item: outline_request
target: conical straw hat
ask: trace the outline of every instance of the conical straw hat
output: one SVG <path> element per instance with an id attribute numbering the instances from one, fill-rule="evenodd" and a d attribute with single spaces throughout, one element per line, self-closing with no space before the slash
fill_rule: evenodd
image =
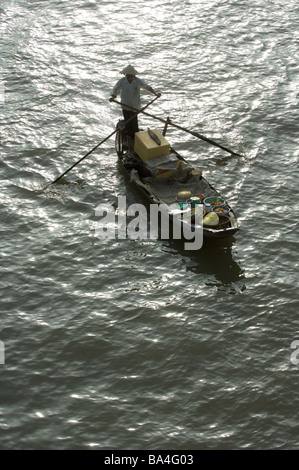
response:
<path id="1" fill-rule="evenodd" d="M 129 65 L 123 69 L 120 73 L 126 75 L 137 75 L 138 73 L 134 67 L 130 65 Z"/>

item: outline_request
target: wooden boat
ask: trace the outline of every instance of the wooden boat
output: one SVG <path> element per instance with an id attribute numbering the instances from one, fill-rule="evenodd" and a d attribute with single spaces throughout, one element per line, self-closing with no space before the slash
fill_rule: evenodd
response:
<path id="1" fill-rule="evenodd" d="M 144 195 L 151 204 L 165 204 L 172 208 L 176 205 L 180 207 L 177 200 L 177 196 L 181 191 L 188 190 L 194 195 L 201 195 L 202 200 L 205 198 L 222 197 L 202 175 L 200 171 L 191 165 L 177 152 L 170 145 L 170 153 L 164 157 L 160 157 L 145 161 L 140 157 L 136 151 L 136 133 L 135 136 L 135 144 L 126 134 L 124 121 L 120 121 L 117 125 L 116 132 L 115 147 L 121 165 L 130 179 L 131 183 Z M 203 225 L 203 237 L 217 239 L 231 237 L 239 230 L 238 222 L 234 211 L 227 201 L 225 201 L 225 206 L 229 207 L 229 214 L 225 217 L 219 216 L 219 224 L 215 226 L 211 226 Z M 165 125 L 163 133 L 159 133 L 160 137 L 166 135 L 167 125 Z M 159 145 L 159 138 L 156 131 L 156 140 L 155 145 Z M 194 229 L 193 223 L 191 219 L 191 228 Z M 148 129 L 150 135 L 152 130 Z"/>

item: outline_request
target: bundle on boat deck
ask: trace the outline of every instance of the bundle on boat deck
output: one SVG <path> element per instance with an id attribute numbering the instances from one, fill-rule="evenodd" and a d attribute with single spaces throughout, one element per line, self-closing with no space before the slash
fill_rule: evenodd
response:
<path id="1" fill-rule="evenodd" d="M 143 180 L 151 189 L 156 196 L 159 199 L 167 204 L 171 204 L 177 202 L 177 194 L 181 191 L 188 189 L 193 194 L 203 194 L 207 197 L 216 195 L 215 193 L 209 185 L 206 180 L 202 178 L 201 174 L 193 174 L 194 169 L 188 164 L 178 160 L 176 156 L 176 163 L 174 173 L 169 176 L 168 180 L 151 176 L 143 178 Z"/>

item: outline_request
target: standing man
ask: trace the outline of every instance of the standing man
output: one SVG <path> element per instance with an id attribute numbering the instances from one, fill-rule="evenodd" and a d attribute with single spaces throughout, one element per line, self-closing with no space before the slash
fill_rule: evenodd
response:
<path id="1" fill-rule="evenodd" d="M 150 92 L 159 97 L 162 95 L 154 91 L 152 87 L 151 87 L 142 80 L 136 76 L 138 73 L 133 66 L 129 65 L 123 69 L 121 73 L 126 76 L 122 78 L 117 82 L 112 91 L 111 96 L 109 101 L 113 101 L 119 93 L 121 96 L 121 102 L 125 105 L 127 105 L 136 109 L 141 109 L 140 94 L 140 89 L 145 89 Z M 134 118 L 127 124 L 126 128 L 128 133 L 131 138 L 134 138 L 134 134 L 139 131 L 137 114 L 133 111 L 129 109 L 124 106 L 122 106 L 124 118 L 126 120 L 130 118 L 135 114 Z"/>

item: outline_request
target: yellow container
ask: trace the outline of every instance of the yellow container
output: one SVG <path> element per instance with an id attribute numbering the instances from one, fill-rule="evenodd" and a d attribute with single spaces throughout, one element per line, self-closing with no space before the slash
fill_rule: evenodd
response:
<path id="1" fill-rule="evenodd" d="M 153 129 L 153 131 L 159 138 L 161 142 L 161 145 L 159 145 L 152 139 L 147 131 L 140 131 L 136 133 L 135 132 L 134 150 L 143 161 L 150 160 L 161 156 L 170 154 L 170 144 L 165 138 L 157 129 Z"/>
<path id="2" fill-rule="evenodd" d="M 168 178 L 173 175 L 176 171 L 177 170 L 162 170 L 164 171 L 160 171 L 156 176 L 156 178 Z"/>

